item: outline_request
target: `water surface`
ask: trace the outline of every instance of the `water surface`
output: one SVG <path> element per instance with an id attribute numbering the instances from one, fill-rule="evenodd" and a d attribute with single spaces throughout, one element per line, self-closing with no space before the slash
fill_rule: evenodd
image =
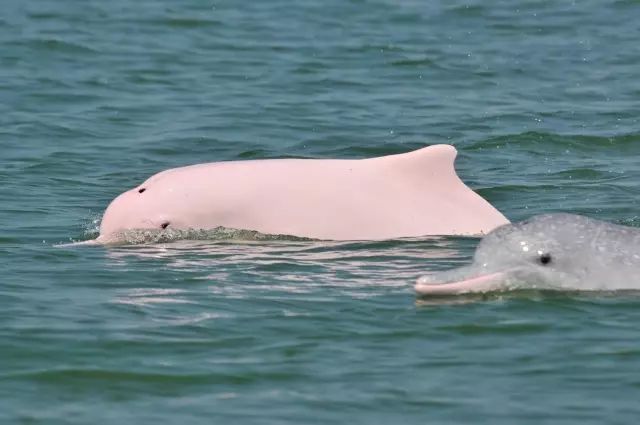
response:
<path id="1" fill-rule="evenodd" d="M 365 424 L 412 423 L 633 423 L 640 416 L 639 298 L 628 294 L 524 293 L 442 300 L 416 300 L 411 285 L 418 275 L 468 263 L 478 240 L 461 238 L 335 243 L 293 240 L 184 241 L 112 248 L 57 248 L 57 243 L 94 238 L 102 211 L 112 198 L 160 170 L 199 162 L 282 157 L 359 158 L 404 152 L 430 144 L 451 143 L 460 151 L 456 167 L 464 180 L 514 221 L 550 211 L 574 212 L 635 227 L 639 224 L 640 140 L 640 4 L 634 1 L 491 2 L 347 1 L 140 1 L 4 0 L 0 20 L 0 420 L 4 423 L 86 424 L 333 423 Z"/>

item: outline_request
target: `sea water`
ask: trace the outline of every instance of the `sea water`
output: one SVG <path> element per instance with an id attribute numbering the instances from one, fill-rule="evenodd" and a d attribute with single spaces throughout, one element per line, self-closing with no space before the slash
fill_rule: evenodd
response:
<path id="1" fill-rule="evenodd" d="M 0 9 L 0 423 L 37 424 L 368 424 L 480 423 L 491 424 L 631 424 L 640 418 L 640 298 L 629 294 L 507 293 L 470 298 L 416 300 L 412 286 L 418 275 L 460 266 L 470 261 L 477 238 L 423 238 L 376 242 L 326 242 L 290 239 L 233 238 L 167 241 L 133 246 L 62 248 L 58 244 L 96 237 L 101 214 L 110 200 L 160 170 L 199 162 L 269 158 L 362 158 L 405 152 L 431 144 L 450 143 L 460 151 L 456 166 L 461 178 L 513 221 L 552 211 L 572 212 L 635 227 L 640 224 L 640 4 L 636 1 L 482 1 L 350 0 L 311 1 L 149 0 L 141 1 L 3 0 Z"/>

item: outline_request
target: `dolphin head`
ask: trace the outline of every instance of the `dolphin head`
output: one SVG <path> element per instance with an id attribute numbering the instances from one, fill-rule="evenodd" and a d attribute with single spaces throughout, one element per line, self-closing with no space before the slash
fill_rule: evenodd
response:
<path id="1" fill-rule="evenodd" d="M 179 227 L 180 223 L 176 221 L 177 211 L 180 207 L 175 201 L 171 202 L 166 199 L 166 188 L 154 186 L 153 190 L 147 189 L 144 185 L 123 193 L 114 199 L 108 206 L 103 215 L 100 227 L 99 242 L 107 242 L 116 241 L 123 232 L 131 230 L 147 229 L 154 229 L 161 230 L 170 227 Z"/>
<path id="2" fill-rule="evenodd" d="M 619 289 L 629 287 L 629 276 L 640 271 L 640 258 L 637 254 L 639 230 L 611 224 L 573 214 L 544 214 L 518 223 L 501 226 L 485 236 L 478 246 L 471 265 L 458 269 L 425 276 L 418 279 L 415 289 L 421 295 L 450 294 L 531 288 L 537 289 L 576 290 Z"/>

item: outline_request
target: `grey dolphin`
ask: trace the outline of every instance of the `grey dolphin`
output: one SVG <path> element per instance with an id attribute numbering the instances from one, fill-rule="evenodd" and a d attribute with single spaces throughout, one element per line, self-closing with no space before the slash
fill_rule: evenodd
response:
<path id="1" fill-rule="evenodd" d="M 578 215 L 558 213 L 535 216 L 522 222 L 501 226 L 485 236 L 478 246 L 471 265 L 457 269 L 420 277 L 414 286 L 419 295 L 440 295 L 520 289 L 577 290 L 593 291 L 600 290 L 640 290 L 640 229 L 613 224 Z"/>

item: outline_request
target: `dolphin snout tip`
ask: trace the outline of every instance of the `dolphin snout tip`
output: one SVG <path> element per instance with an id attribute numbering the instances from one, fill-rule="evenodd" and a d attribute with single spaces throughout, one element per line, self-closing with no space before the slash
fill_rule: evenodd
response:
<path id="1" fill-rule="evenodd" d="M 414 284 L 414 290 L 419 294 L 435 294 L 440 293 L 440 289 L 446 287 L 446 282 L 441 279 L 437 279 L 437 275 L 428 275 L 423 275 L 417 278 Z"/>
<path id="2" fill-rule="evenodd" d="M 458 273 L 461 271 L 455 271 L 452 273 L 445 272 L 441 274 L 427 275 L 418 278 L 414 286 L 416 292 L 421 295 L 449 295 L 476 292 L 488 292 L 498 290 L 502 287 L 505 276 L 504 272 L 497 272 L 485 274 L 473 274 L 469 275 L 464 269 L 464 273 Z"/>
<path id="3" fill-rule="evenodd" d="M 419 277 L 418 277 L 415 282 L 414 284 L 414 288 L 418 288 L 420 286 L 433 284 L 434 282 L 433 278 L 429 275 L 423 275 Z"/>

